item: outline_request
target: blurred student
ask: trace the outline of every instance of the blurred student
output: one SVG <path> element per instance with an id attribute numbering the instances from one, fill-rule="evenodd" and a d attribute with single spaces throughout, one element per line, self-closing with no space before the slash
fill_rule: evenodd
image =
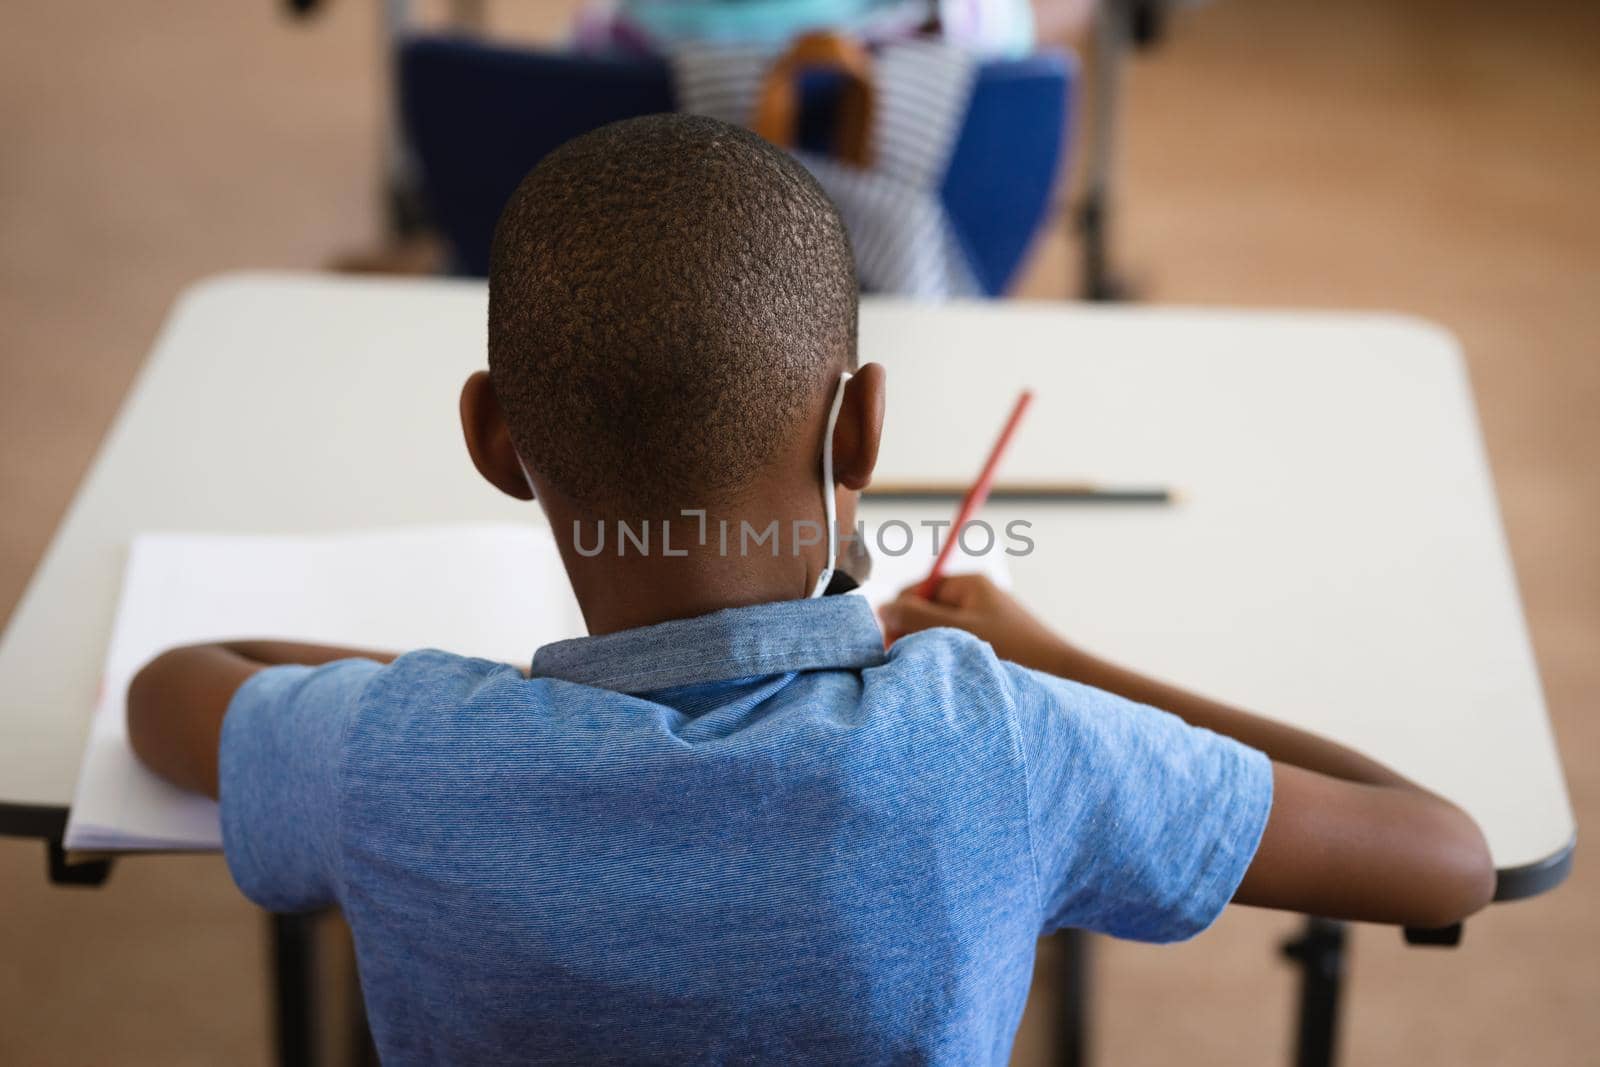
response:
<path id="1" fill-rule="evenodd" d="M 1029 0 L 733 0 L 618 0 L 590 5 L 580 17 L 576 39 L 582 48 L 665 53 L 687 44 L 764 46 L 779 50 L 796 37 L 818 30 L 834 30 L 874 43 L 932 34 L 981 56 L 1003 57 L 1025 54 L 1034 45 L 1034 14 Z M 1081 0 L 1066 0 L 1073 6 L 1081 6 Z"/>

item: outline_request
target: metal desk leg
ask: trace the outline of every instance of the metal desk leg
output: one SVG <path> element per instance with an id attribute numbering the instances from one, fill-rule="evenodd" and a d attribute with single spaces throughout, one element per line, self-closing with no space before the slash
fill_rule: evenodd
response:
<path id="1" fill-rule="evenodd" d="M 1099 301 L 1130 300 L 1130 288 L 1111 266 L 1111 222 L 1121 100 L 1126 61 L 1133 48 L 1151 48 L 1162 38 L 1171 0 L 1102 0 L 1096 6 L 1092 31 L 1094 56 L 1083 197 L 1076 216 L 1082 241 L 1082 282 L 1084 299 Z"/>
<path id="2" fill-rule="evenodd" d="M 1125 296 L 1124 288 L 1114 276 L 1109 261 L 1111 200 L 1119 106 L 1125 62 L 1130 42 L 1130 17 L 1125 0 L 1104 0 L 1096 6 L 1093 28 L 1093 79 L 1084 182 L 1084 195 L 1077 214 L 1082 243 L 1082 292 L 1086 299 L 1100 301 L 1119 300 Z"/>
<path id="3" fill-rule="evenodd" d="M 47 855 L 48 877 L 51 884 L 97 887 L 103 884 L 109 876 L 111 868 L 111 860 L 105 859 L 85 862 L 69 863 L 61 839 L 57 837 L 47 841 Z"/>
<path id="4" fill-rule="evenodd" d="M 1344 969 L 1345 928 L 1342 922 L 1309 916 L 1301 936 L 1285 943 L 1281 951 L 1303 969 L 1295 1061 L 1297 1067 L 1330 1067 L 1334 1063 L 1339 1003 Z"/>
<path id="5" fill-rule="evenodd" d="M 1089 1061 L 1090 949 L 1089 935 L 1080 930 L 1066 929 L 1055 935 L 1061 951 L 1059 972 L 1060 994 L 1057 1016 L 1057 1062 L 1060 1067 L 1086 1067 Z"/>
<path id="6" fill-rule="evenodd" d="M 276 1059 L 280 1067 L 312 1067 L 319 1058 L 316 987 L 316 937 L 319 917 L 317 913 L 271 914 L 269 918 L 274 970 Z"/>

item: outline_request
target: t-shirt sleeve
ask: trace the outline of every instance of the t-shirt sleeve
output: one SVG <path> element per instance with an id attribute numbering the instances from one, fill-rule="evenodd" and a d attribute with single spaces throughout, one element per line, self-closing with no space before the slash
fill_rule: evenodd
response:
<path id="1" fill-rule="evenodd" d="M 249 899 L 270 911 L 305 911 L 335 903 L 339 890 L 340 761 L 347 728 L 358 712 L 361 696 L 368 683 L 383 667 L 374 661 L 352 658 L 317 667 L 281 666 L 261 670 L 246 681 L 234 695 L 225 716 L 218 755 L 223 850 L 234 881 Z"/>
<path id="2" fill-rule="evenodd" d="M 1272 802 L 1272 769 L 1265 754 L 1213 732 L 1191 726 L 1172 714 L 1087 687 L 1007 664 L 1012 673 L 1018 733 L 1027 781 L 1029 823 L 1043 914 L 1043 932 L 1071 926 L 1142 941 L 1167 942 L 1190 938 L 1213 923 L 1236 890 L 1258 847 Z"/>

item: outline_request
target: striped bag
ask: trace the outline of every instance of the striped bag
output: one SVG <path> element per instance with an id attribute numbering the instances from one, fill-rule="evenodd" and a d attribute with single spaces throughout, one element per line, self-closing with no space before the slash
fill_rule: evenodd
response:
<path id="1" fill-rule="evenodd" d="M 851 237 L 860 282 L 864 290 L 933 299 L 980 294 L 980 288 L 940 200 L 940 188 L 965 117 L 976 72 L 973 59 L 961 50 L 929 38 L 890 44 L 871 54 L 858 44 L 833 32 L 803 36 L 782 54 L 759 48 L 684 47 L 670 55 L 679 109 L 747 126 L 793 152 L 837 204 Z M 796 149 L 800 72 L 820 68 L 837 70 L 843 85 L 835 126 L 833 158 Z"/>

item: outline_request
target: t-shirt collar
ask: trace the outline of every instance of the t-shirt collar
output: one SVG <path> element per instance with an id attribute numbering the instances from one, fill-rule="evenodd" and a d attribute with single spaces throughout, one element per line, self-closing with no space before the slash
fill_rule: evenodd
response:
<path id="1" fill-rule="evenodd" d="M 836 595 L 816 599 L 784 601 L 730 609 L 610 634 L 559 641 L 539 648 L 532 659 L 532 677 L 552 678 L 615 691 L 637 693 L 686 685 L 803 670 L 865 668 L 885 663 L 884 639 L 868 601 L 860 595 Z"/>

